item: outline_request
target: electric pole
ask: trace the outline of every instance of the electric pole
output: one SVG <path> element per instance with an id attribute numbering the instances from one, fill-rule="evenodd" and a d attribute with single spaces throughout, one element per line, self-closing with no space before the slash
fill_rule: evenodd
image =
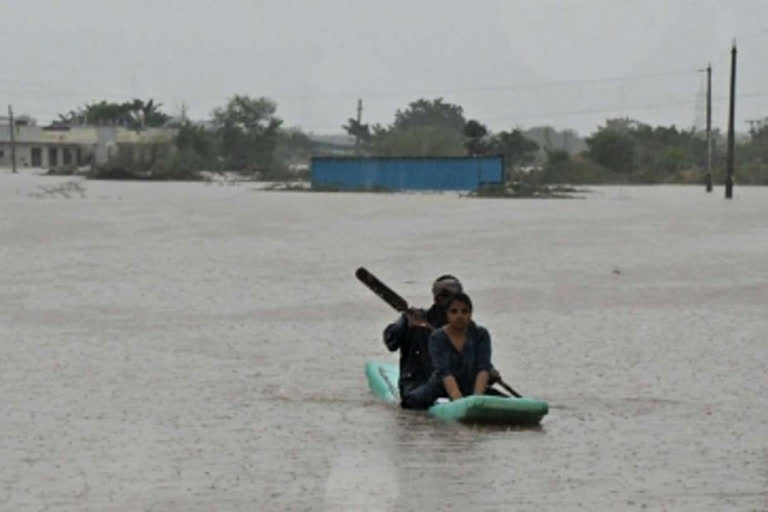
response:
<path id="1" fill-rule="evenodd" d="M 356 116 L 357 124 L 355 138 L 355 153 L 358 157 L 360 154 L 360 131 L 362 119 L 362 115 L 363 107 L 362 99 L 358 99 L 357 106 L 357 118 Z"/>
<path id="2" fill-rule="evenodd" d="M 727 171 L 725 185 L 725 199 L 731 199 L 733 194 L 733 180 L 735 157 L 735 128 L 734 124 L 735 110 L 736 65 L 737 59 L 737 50 L 735 40 L 734 40 L 731 51 L 731 67 L 730 90 L 730 102 L 729 113 L 728 136 Z"/>
<path id="3" fill-rule="evenodd" d="M 11 104 L 8 106 L 9 120 L 10 146 L 11 146 L 11 161 L 12 173 L 17 173 L 16 162 L 16 156 L 15 133 L 15 125 L 13 112 Z"/>
<path id="4" fill-rule="evenodd" d="M 711 75 L 712 71 L 711 64 L 708 64 L 707 69 L 707 103 L 706 126 L 707 159 L 706 191 L 711 193 L 713 188 L 712 171 L 712 148 L 711 125 L 711 103 L 712 99 L 711 92 Z"/>

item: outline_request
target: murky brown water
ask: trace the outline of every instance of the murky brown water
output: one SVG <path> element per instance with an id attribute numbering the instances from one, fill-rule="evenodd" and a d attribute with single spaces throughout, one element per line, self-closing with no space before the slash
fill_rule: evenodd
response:
<path id="1" fill-rule="evenodd" d="M 0 510 L 188 511 L 233 510 L 768 510 L 768 188 L 738 188 L 731 203 L 698 187 L 601 188 L 584 201 L 472 200 L 445 195 L 292 194 L 254 191 L 254 186 L 86 182 L 85 198 L 29 195 L 63 180 L 0 174 L 0 393 Z M 367 358 L 388 359 L 379 332 L 394 314 L 354 279 L 353 271 L 363 264 L 413 302 L 427 304 L 430 280 L 446 271 L 460 276 L 476 303 L 476 319 L 493 333 L 495 363 L 515 388 L 554 405 L 541 430 L 511 431 L 448 424 L 376 403 L 367 390 L 362 368 Z"/>

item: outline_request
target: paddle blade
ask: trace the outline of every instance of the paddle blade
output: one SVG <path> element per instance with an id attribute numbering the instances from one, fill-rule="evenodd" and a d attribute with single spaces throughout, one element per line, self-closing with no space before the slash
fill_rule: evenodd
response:
<path id="1" fill-rule="evenodd" d="M 406 300 L 400 296 L 366 269 L 360 266 L 355 273 L 356 277 L 367 287 L 383 300 L 397 311 L 401 312 L 408 309 L 408 304 Z"/>

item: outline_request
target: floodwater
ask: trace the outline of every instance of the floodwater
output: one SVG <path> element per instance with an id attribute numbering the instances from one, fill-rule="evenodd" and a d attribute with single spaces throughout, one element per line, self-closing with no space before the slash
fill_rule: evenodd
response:
<path id="1" fill-rule="evenodd" d="M 64 188 L 71 179 L 0 173 L 0 398 L 0 510 L 25 511 L 520 510 L 656 510 L 685 511 L 768 510 L 768 189 L 736 187 L 734 201 L 724 201 L 722 188 L 707 196 L 702 187 L 605 187 L 576 200 L 476 200 L 448 194 L 340 194 L 265 192 L 253 184 L 86 182 Z M 475 302 L 475 320 L 492 333 L 495 365 L 518 392 L 550 401 L 552 408 L 539 430 L 489 429 L 446 423 L 376 402 L 368 392 L 363 370 L 366 359 L 397 360 L 382 345 L 379 332 L 396 315 L 353 277 L 362 264 L 413 303 L 428 306 L 430 281 L 443 272 L 458 275 Z"/>

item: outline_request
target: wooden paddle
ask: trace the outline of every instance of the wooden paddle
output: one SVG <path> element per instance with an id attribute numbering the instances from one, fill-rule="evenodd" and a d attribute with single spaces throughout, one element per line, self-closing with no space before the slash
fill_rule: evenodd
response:
<path id="1" fill-rule="evenodd" d="M 398 312 L 406 312 L 409 308 L 408 302 L 385 284 L 369 271 L 363 267 L 359 267 L 355 273 L 356 277 L 367 287 Z M 494 369 L 491 373 L 491 379 L 493 383 L 497 383 L 514 396 L 518 398 L 523 396 L 502 380 L 498 371 Z"/>
<path id="2" fill-rule="evenodd" d="M 497 383 L 502 387 L 508 392 L 514 396 L 518 398 L 522 398 L 522 395 L 516 391 L 504 381 L 501 379 L 500 375 L 496 369 L 492 369 L 490 373 L 492 374 L 490 376 L 492 384 Z"/>
<path id="3" fill-rule="evenodd" d="M 360 266 L 355 273 L 356 277 L 367 287 L 383 300 L 397 311 L 402 312 L 408 310 L 409 306 L 407 301 L 395 292 L 366 269 Z"/>

